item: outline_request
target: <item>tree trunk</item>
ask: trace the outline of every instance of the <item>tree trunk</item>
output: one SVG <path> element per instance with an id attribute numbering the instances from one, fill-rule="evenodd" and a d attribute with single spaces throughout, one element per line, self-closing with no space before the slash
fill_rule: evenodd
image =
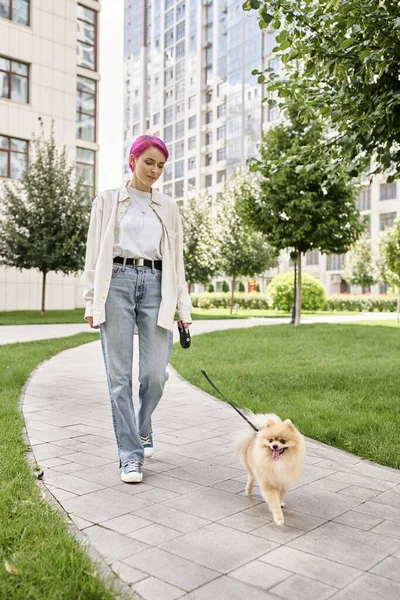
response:
<path id="1" fill-rule="evenodd" d="M 400 286 L 399 288 L 397 302 L 397 324 L 399 324 L 400 314 Z"/>
<path id="2" fill-rule="evenodd" d="M 300 325 L 301 319 L 301 279 L 302 275 L 301 260 L 301 252 L 302 251 L 298 250 L 297 263 L 298 263 L 297 270 L 297 282 L 296 305 L 296 309 L 295 326 Z"/>
<path id="3" fill-rule="evenodd" d="M 42 285 L 42 290 L 41 309 L 41 316 L 45 316 L 45 301 L 46 281 L 46 277 L 47 273 L 43 271 L 42 276 L 43 274 Z"/>
<path id="4" fill-rule="evenodd" d="M 190 295 L 191 291 L 191 285 L 193 284 L 189 283 L 188 284 L 188 292 Z"/>
<path id="5" fill-rule="evenodd" d="M 235 277 L 233 277 L 232 282 L 231 300 L 230 313 L 231 315 L 233 312 L 234 297 L 235 281 L 236 281 Z"/>

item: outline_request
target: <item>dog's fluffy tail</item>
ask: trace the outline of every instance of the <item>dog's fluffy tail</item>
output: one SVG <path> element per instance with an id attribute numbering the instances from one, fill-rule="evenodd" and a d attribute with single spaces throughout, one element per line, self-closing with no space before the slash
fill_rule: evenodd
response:
<path id="1" fill-rule="evenodd" d="M 248 424 L 239 434 L 235 443 L 236 452 L 241 461 L 243 462 L 246 450 L 248 448 L 250 441 L 258 434 Z M 281 420 L 276 414 L 255 414 L 249 411 L 243 412 L 250 422 L 254 424 L 257 429 L 259 430 L 271 423 L 276 422 L 281 422 Z"/>

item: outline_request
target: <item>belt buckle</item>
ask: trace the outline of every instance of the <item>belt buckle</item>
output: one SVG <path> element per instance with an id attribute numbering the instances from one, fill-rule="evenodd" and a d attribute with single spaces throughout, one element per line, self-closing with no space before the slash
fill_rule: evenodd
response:
<path id="1" fill-rule="evenodd" d="M 144 266 L 144 259 L 142 258 L 138 258 L 140 259 L 135 259 L 135 266 L 142 267 Z"/>

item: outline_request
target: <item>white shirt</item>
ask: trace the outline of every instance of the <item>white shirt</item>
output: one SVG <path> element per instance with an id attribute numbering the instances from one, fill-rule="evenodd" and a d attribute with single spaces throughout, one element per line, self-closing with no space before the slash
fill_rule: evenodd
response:
<path id="1" fill-rule="evenodd" d="M 151 201 L 151 193 L 135 189 L 127 185 L 127 190 L 132 200 L 127 209 L 120 223 L 116 240 L 113 249 L 113 257 L 120 256 L 128 258 L 143 258 L 153 260 L 161 260 L 160 244 L 162 235 L 162 224 L 158 216 L 150 205 Z"/>

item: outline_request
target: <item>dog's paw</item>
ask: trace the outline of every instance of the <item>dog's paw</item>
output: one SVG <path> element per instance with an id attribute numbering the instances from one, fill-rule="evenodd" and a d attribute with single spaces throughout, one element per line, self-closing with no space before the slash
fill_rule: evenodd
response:
<path id="1" fill-rule="evenodd" d="M 250 496 L 252 492 L 252 488 L 248 489 L 246 486 L 245 492 L 246 496 Z"/>
<path id="2" fill-rule="evenodd" d="M 282 508 L 285 507 L 285 503 L 283 500 L 280 504 L 280 505 Z"/>
<path id="3" fill-rule="evenodd" d="M 274 521 L 277 526 L 283 526 L 284 524 L 284 520 L 283 516 L 281 517 L 276 517 L 275 516 Z"/>

